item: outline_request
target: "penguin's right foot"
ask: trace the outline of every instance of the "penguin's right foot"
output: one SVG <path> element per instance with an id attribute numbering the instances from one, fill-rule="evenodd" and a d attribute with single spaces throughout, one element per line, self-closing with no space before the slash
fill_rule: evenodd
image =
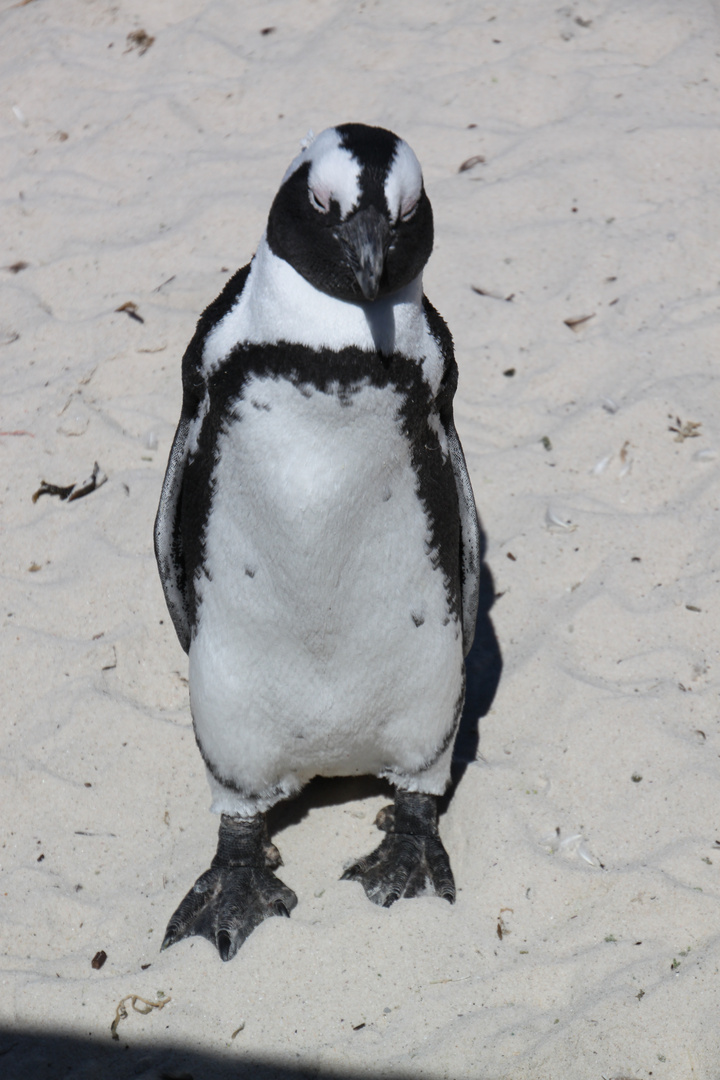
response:
<path id="1" fill-rule="evenodd" d="M 271 870 L 282 862 L 276 848 L 269 842 L 264 815 L 259 814 L 249 819 L 222 815 L 217 850 L 210 869 L 200 876 L 169 921 L 161 949 L 165 949 L 186 937 L 196 935 L 205 937 L 215 945 L 223 961 L 231 960 L 250 933 L 265 919 L 274 915 L 288 916 L 297 903 L 297 897 Z"/>

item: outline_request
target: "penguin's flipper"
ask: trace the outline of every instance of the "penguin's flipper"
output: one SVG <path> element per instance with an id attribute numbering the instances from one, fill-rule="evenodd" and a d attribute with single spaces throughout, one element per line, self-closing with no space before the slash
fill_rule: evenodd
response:
<path id="1" fill-rule="evenodd" d="M 183 486 L 186 466 L 195 449 L 209 405 L 207 374 L 204 366 L 203 353 L 206 337 L 239 300 L 250 270 L 249 264 L 232 276 L 218 297 L 202 314 L 182 360 L 183 398 L 181 415 L 170 452 L 154 527 L 154 542 L 156 558 L 166 602 L 182 648 L 188 653 L 191 639 L 191 619 L 188 584 L 188 576 L 192 577 L 193 566 L 188 569 L 183 534 Z"/>
<path id="2" fill-rule="evenodd" d="M 479 599 L 481 558 L 481 546 L 479 522 L 471 484 L 463 451 L 453 420 L 450 418 L 446 424 L 446 432 L 457 492 L 461 532 L 462 620 L 464 653 L 467 657 L 474 640 Z"/>
<path id="3" fill-rule="evenodd" d="M 362 884 L 369 899 L 380 906 L 388 907 L 401 897 L 410 898 L 420 895 L 436 895 L 455 903 L 455 884 L 447 853 L 438 834 L 437 796 L 420 793 L 396 791 L 395 807 L 387 808 L 378 815 L 378 826 L 389 833 L 375 851 L 350 866 L 342 875 L 342 880 L 355 880 Z"/>
<path id="4" fill-rule="evenodd" d="M 209 870 L 202 874 L 170 919 L 161 948 L 165 949 L 188 936 L 203 936 L 215 945 L 223 961 L 231 960 L 250 933 L 265 919 L 274 915 L 288 916 L 297 903 L 296 894 L 279 880 L 269 867 L 278 863 L 276 848 L 268 844 L 264 815 L 257 815 L 249 820 L 222 815 L 217 852 Z"/>
<path id="5" fill-rule="evenodd" d="M 462 599 L 462 619 L 464 655 L 468 655 L 474 641 L 480 588 L 481 552 L 480 528 L 471 484 L 463 451 L 454 423 L 452 404 L 457 385 L 457 366 L 455 361 L 452 337 L 443 319 L 424 295 L 423 309 L 429 330 L 439 346 L 444 360 L 445 369 L 442 386 L 439 394 L 440 418 L 445 434 L 457 492 L 461 536 L 459 553 Z"/>
<path id="6" fill-rule="evenodd" d="M 186 574 L 180 523 L 181 501 L 183 477 L 188 455 L 188 434 L 191 420 L 189 415 L 183 410 L 170 453 L 154 528 L 155 553 L 166 603 L 181 645 L 186 653 L 189 649 L 191 633 L 186 588 Z"/>

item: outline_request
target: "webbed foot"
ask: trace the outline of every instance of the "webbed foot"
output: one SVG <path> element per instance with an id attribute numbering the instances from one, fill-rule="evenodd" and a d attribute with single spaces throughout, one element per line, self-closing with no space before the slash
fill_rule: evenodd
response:
<path id="1" fill-rule="evenodd" d="M 411 898 L 420 895 L 433 894 L 455 903 L 455 884 L 447 853 L 438 834 L 437 819 L 437 801 L 435 796 L 419 793 L 396 791 L 395 807 L 388 807 L 379 812 L 376 824 L 388 834 L 375 851 L 350 866 L 342 875 L 342 880 L 356 880 L 362 884 L 369 899 L 380 906 L 388 907 L 401 897 Z"/>
<path id="2" fill-rule="evenodd" d="M 271 871 L 280 861 L 276 848 L 269 843 L 263 814 L 246 820 L 222 815 L 219 833 L 218 850 L 209 870 L 202 874 L 170 919 L 161 948 L 165 949 L 188 936 L 198 935 L 206 938 L 216 946 L 223 961 L 230 960 L 253 930 L 265 919 L 274 915 L 288 916 L 297 903 L 297 896 Z"/>

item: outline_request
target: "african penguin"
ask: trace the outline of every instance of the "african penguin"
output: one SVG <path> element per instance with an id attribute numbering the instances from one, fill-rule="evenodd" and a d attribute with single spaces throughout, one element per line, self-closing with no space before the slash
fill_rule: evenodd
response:
<path id="1" fill-rule="evenodd" d="M 281 858 L 268 836 L 265 815 L 273 805 L 296 794 L 312 777 L 373 774 L 395 785 L 395 802 L 377 820 L 387 835 L 375 851 L 346 870 L 342 878 L 361 882 L 370 900 L 383 906 L 427 891 L 454 901 L 454 878 L 438 830 L 437 797 L 445 791 L 464 692 L 464 657 L 472 644 L 478 600 L 479 536 L 473 494 L 451 411 L 457 376 L 450 331 L 423 294 L 421 274 L 433 247 L 433 217 L 416 156 L 406 143 L 388 130 L 352 123 L 328 129 L 308 144 L 289 166 L 270 210 L 267 229 L 250 264 L 237 272 L 201 317 L 183 360 L 183 405 L 164 480 L 155 529 L 155 550 L 167 604 L 189 664 L 190 702 L 196 740 L 207 770 L 214 812 L 221 814 L 217 854 L 170 919 L 163 949 L 189 935 L 204 935 L 227 961 L 263 918 L 289 914 L 298 899 L 273 873 Z"/>

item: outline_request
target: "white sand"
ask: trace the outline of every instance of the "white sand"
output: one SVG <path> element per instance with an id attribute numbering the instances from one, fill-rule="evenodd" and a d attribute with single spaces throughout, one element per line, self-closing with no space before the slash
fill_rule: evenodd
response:
<path id="1" fill-rule="evenodd" d="M 1 269 L 0 348 L 3 406 L 1 435 L 3 623 L 2 886 L 2 1051 L 11 1076 L 51 1075 L 12 1034 L 37 1029 L 91 1038 L 67 1075 L 112 1075 L 98 1066 L 118 1000 L 130 993 L 173 997 L 162 1013 L 130 1016 L 120 1027 L 126 1073 L 153 1076 L 184 1046 L 260 1077 L 256 1060 L 378 1076 L 490 1078 L 709 1078 L 718 1076 L 720 987 L 718 638 L 720 407 L 716 356 L 720 343 L 718 26 L 710 0 L 435 0 L 234 2 L 35 0 L 0 14 L 3 264 L 28 263 L 19 273 Z M 436 219 L 436 246 L 425 289 L 453 329 L 461 373 L 456 412 L 488 541 L 487 560 L 499 597 L 490 614 L 505 662 L 498 693 L 481 725 L 480 758 L 467 769 L 441 825 L 460 890 L 455 908 L 430 897 L 376 910 L 357 885 L 337 881 L 344 863 L 379 842 L 372 818 L 387 800 L 371 782 L 319 784 L 281 818 L 282 877 L 301 897 L 291 919 L 266 921 L 227 966 L 201 938 L 157 953 L 169 914 L 215 851 L 216 826 L 186 704 L 185 661 L 167 616 L 150 546 L 152 522 L 180 401 L 179 361 L 199 313 L 254 250 L 280 177 L 306 131 L 352 119 L 389 126 L 408 140 L 421 159 Z M 100 490 L 74 503 L 29 499 L 41 481 L 82 481 L 97 460 L 110 478 Z M 144 55 L 126 50 L 126 34 L 141 27 L 156 40 Z M 144 324 L 114 309 L 134 301 Z M 487 160 L 460 174 L 460 163 L 478 153 Z M 109 958 L 100 972 L 89 961 L 102 948 Z M 698 435 L 678 441 L 671 425 Z M 573 330 L 563 320 L 593 316 Z"/>

